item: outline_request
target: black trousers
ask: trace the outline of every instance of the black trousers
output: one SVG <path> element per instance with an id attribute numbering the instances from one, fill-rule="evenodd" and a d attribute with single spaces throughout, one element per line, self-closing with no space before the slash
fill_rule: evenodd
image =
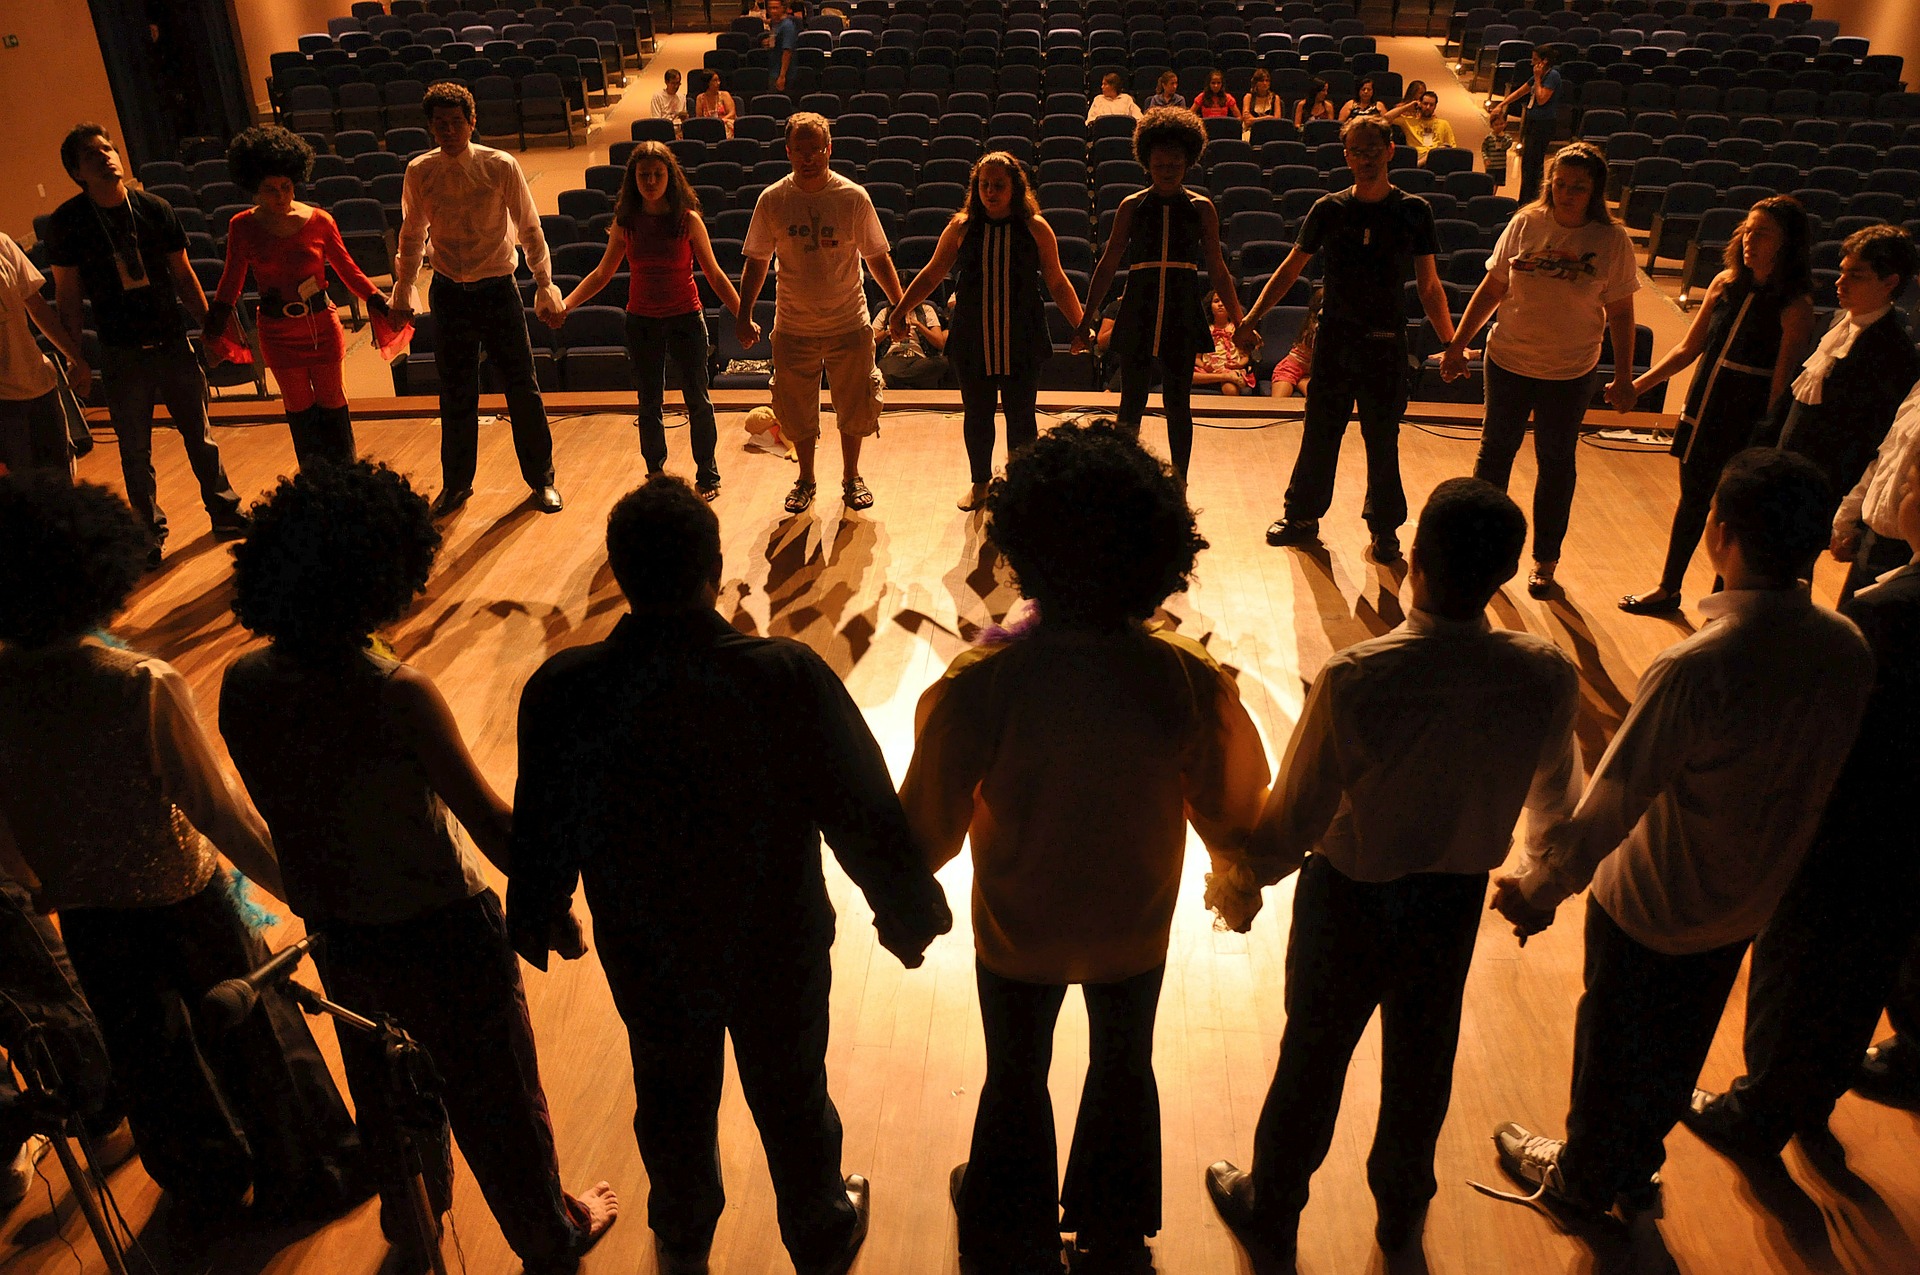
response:
<path id="1" fill-rule="evenodd" d="M 19 473 L 35 470 L 70 472 L 71 463 L 66 421 L 58 388 L 30 399 L 0 399 L 0 463 L 8 472 Z"/>
<path id="2" fill-rule="evenodd" d="M 1121 400 L 1117 415 L 1118 423 L 1137 432 L 1143 420 L 1156 369 L 1160 374 L 1163 411 L 1165 416 L 1172 464 L 1177 473 L 1184 477 L 1189 467 L 1193 437 L 1191 402 L 1194 361 L 1192 357 L 1159 358 L 1155 356 L 1124 355 L 1120 362 Z"/>
<path id="3" fill-rule="evenodd" d="M 1543 183 L 1547 152 L 1557 132 L 1557 120 L 1539 117 L 1539 112 L 1529 110 L 1523 120 L 1521 135 L 1522 148 L 1518 202 L 1523 208 L 1537 197 Z"/>
<path id="4" fill-rule="evenodd" d="M 1592 395 L 1593 374 L 1556 382 L 1509 372 L 1489 359 L 1485 365 L 1485 416 L 1481 446 L 1475 462 L 1474 476 L 1506 491 L 1512 466 L 1532 418 L 1537 468 L 1533 505 L 1534 558 L 1542 563 L 1559 561 L 1577 481 L 1576 459 L 1581 426 Z"/>
<path id="5" fill-rule="evenodd" d="M 843 1245 L 857 1223 L 841 1173 L 842 1127 L 827 1087 L 825 1059 L 829 1033 L 830 952 L 824 943 L 758 960 L 739 978 L 682 977 L 697 962 L 640 934 L 619 934 L 602 924 L 595 933 L 613 997 L 628 1030 L 637 1101 L 634 1130 L 650 1183 L 647 1218 L 660 1244 L 678 1253 L 706 1253 L 726 1201 L 718 1154 L 718 1111 L 723 1087 L 725 1041 L 730 1034 L 741 1085 L 763 1143 L 775 1192 L 782 1241 L 796 1264 L 822 1259 Z"/>
<path id="6" fill-rule="evenodd" d="M 1559 1163 L 1570 1195 L 1597 1208 L 1610 1208 L 1619 1195 L 1642 1195 L 1664 1161 L 1663 1140 L 1687 1106 L 1748 945 L 1745 940 L 1701 953 L 1674 956 L 1656 952 L 1633 939 L 1590 897 L 1585 924 L 1585 990 L 1577 1012 L 1568 1138 Z"/>
<path id="7" fill-rule="evenodd" d="M 439 1103 L 399 1105 L 386 1081 L 386 1065 L 377 1042 L 346 1030 L 338 1032 L 344 1063 L 382 1201 L 381 1223 L 389 1239 L 404 1244 L 414 1239 L 399 1137 L 403 1123 L 414 1139 L 436 1215 L 451 1207 L 452 1172 L 448 1123 L 509 1246 L 527 1264 L 555 1263 L 584 1244 L 588 1211 L 560 1186 L 554 1137 L 517 958 L 508 943 L 500 901 L 492 890 L 404 922 L 374 926 L 323 924 L 328 943 L 316 958 L 331 998 L 364 1015 L 389 1015 L 426 1050 L 442 1080 Z"/>
<path id="8" fill-rule="evenodd" d="M 159 538 L 166 536 L 167 520 L 156 498 L 156 480 L 151 454 L 155 400 L 165 403 L 175 430 L 179 430 L 207 512 L 216 521 L 235 519 L 241 503 L 225 473 L 217 445 L 211 440 L 205 402 L 206 382 L 198 359 L 185 337 L 152 349 L 106 346 L 101 349 L 101 365 L 110 420 L 118 441 L 128 501 L 137 517 Z"/>
<path id="9" fill-rule="evenodd" d="M 1878 811 L 1888 820 L 1829 820 L 1764 931 L 1754 942 L 1749 977 L 1744 1045 L 1747 1073 L 1731 1086 L 1732 1101 L 1757 1134 L 1780 1147 L 1799 1129 L 1824 1127 L 1839 1096 L 1849 1088 L 1884 1007 L 1897 1003 L 1901 970 L 1920 932 L 1920 847 L 1891 802 Z"/>
<path id="10" fill-rule="evenodd" d="M 1845 604 L 1857 592 L 1874 583 L 1880 575 L 1906 565 L 1912 560 L 1912 548 L 1902 540 L 1881 536 L 1869 529 L 1864 529 L 1838 603 Z"/>
<path id="11" fill-rule="evenodd" d="M 716 461 L 717 428 L 708 385 L 708 333 L 703 312 L 697 311 L 666 318 L 627 314 L 626 337 L 636 379 L 639 404 L 638 423 L 642 456 L 649 474 L 664 468 L 668 455 L 663 416 L 665 369 L 669 356 L 679 369 L 698 483 L 717 486 L 720 477 Z"/>
<path id="12" fill-rule="evenodd" d="M 1892 988 L 1889 993 L 1886 1007 L 1889 1023 L 1894 1032 L 1908 1043 L 1920 1048 L 1920 938 L 1910 948 L 1898 971 Z"/>
<path id="13" fill-rule="evenodd" d="M 991 480 L 996 431 L 996 403 L 1005 415 L 1008 457 L 1037 439 L 1037 394 L 1039 368 L 1037 364 L 1022 376 L 984 376 L 963 368 L 958 374 L 963 407 L 963 435 L 968 455 L 971 481 L 981 485 Z"/>
<path id="14" fill-rule="evenodd" d="M 1367 490 L 1362 517 L 1375 534 L 1394 531 L 1406 521 L 1407 507 L 1399 466 L 1399 431 L 1407 402 L 1407 346 L 1401 333 L 1378 337 L 1362 332 L 1346 332 L 1323 325 L 1315 350 L 1304 415 L 1301 446 L 1285 493 L 1285 517 L 1290 520 L 1319 520 L 1331 506 L 1342 438 L 1357 408 L 1367 459 Z"/>
<path id="15" fill-rule="evenodd" d="M 253 1186 L 256 1207 L 308 1216 L 326 1215 L 360 1197 L 361 1148 L 354 1126 L 300 1011 L 278 992 L 263 993 L 258 1008 L 233 1029 L 216 1035 L 196 1030 L 196 1014 L 206 992 L 225 979 L 242 976 L 266 961 L 269 949 L 246 924 L 221 875 L 210 886 L 181 902 L 160 907 L 65 910 L 61 922 L 71 961 L 97 1018 L 145 1169 L 161 1187 L 200 1207 L 231 1207 Z"/>
<path id="16" fill-rule="evenodd" d="M 1448 1109 L 1464 988 L 1486 895 L 1487 874 L 1417 874 L 1378 884 L 1353 881 L 1318 854 L 1307 857 L 1298 882 L 1286 967 L 1286 1021 L 1277 1068 L 1256 1128 L 1253 1168 L 1255 1207 L 1277 1222 L 1297 1216 L 1308 1200 L 1310 1178 L 1329 1153 L 1350 1058 L 1376 1007 L 1382 1014 L 1382 1071 L 1379 1116 L 1368 1166 L 1369 1186 L 1383 1209 L 1413 1209 L 1434 1196 L 1433 1152 Z"/>
<path id="17" fill-rule="evenodd" d="M 1027 983 L 1005 978 L 975 963 L 987 1054 L 987 1074 L 980 1096 L 958 1218 L 960 1252 L 982 1262 L 1058 1258 L 1062 1230 L 1100 1239 L 1126 1240 L 1154 1235 L 1161 1226 L 1161 1139 L 1158 1091 L 1152 1065 L 1152 1036 L 1165 965 L 1114 984 L 1082 984 L 1089 1020 L 1089 1067 L 1079 1107 L 1064 1181 L 1056 1191 L 1057 1154 L 1051 1098 L 1047 1083 L 1055 1026 L 1067 986 Z"/>
<path id="18" fill-rule="evenodd" d="M 20 1091 L 13 1078 L 16 1066 L 31 1086 L 51 1088 L 69 1110 L 79 1113 L 90 1131 L 109 1131 L 122 1117 L 111 1101 L 111 1068 L 96 1020 L 82 994 L 60 933 L 46 917 L 36 913 L 26 891 L 0 874 L 0 990 L 6 1006 L 0 1016 L 0 1107 L 6 1106 Z M 34 1121 L 16 1110 L 10 1119 L 0 1114 L 0 1167 L 9 1164 L 33 1129 Z M 36 1026 L 45 1052 L 24 1050 L 28 1025 Z"/>
<path id="19" fill-rule="evenodd" d="M 552 438 L 536 378 L 524 310 L 511 275 L 464 284 L 436 275 L 430 287 L 429 302 L 437 329 L 436 359 L 440 378 L 443 487 L 449 491 L 472 487 L 477 467 L 479 376 L 481 351 L 504 380 L 513 436 L 522 476 L 531 489 L 550 485 L 554 479 Z"/>

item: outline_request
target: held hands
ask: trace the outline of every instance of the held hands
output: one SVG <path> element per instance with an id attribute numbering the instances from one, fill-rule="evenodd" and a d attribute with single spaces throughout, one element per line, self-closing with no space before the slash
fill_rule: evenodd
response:
<path id="1" fill-rule="evenodd" d="M 1856 557 L 1861 536 L 1856 532 L 1844 533 L 1836 530 L 1831 537 L 1830 550 L 1833 557 L 1840 563 L 1852 563 Z"/>
<path id="2" fill-rule="evenodd" d="M 1075 329 L 1069 348 L 1070 354 L 1079 354 L 1093 350 L 1095 345 L 1095 338 L 1093 333 L 1089 328 L 1081 327 Z"/>
<path id="3" fill-rule="evenodd" d="M 1529 937 L 1543 930 L 1552 924 L 1555 914 L 1554 909 L 1539 909 L 1529 902 L 1520 887 L 1520 877 L 1515 875 L 1501 875 L 1494 880 L 1494 892 L 1488 908 L 1498 912 L 1513 925 L 1513 932 L 1523 947 Z"/>
<path id="4" fill-rule="evenodd" d="M 386 299 L 389 319 L 396 328 L 403 327 L 413 319 L 415 313 L 413 307 L 402 302 L 397 287 Z"/>
<path id="5" fill-rule="evenodd" d="M 898 918 L 875 915 L 875 925 L 879 942 L 909 970 L 923 965 L 925 950 L 937 936 L 951 931 L 953 924 L 951 912 L 942 900 L 937 912 L 925 917 L 920 925 L 903 924 Z"/>
<path id="6" fill-rule="evenodd" d="M 891 314 L 887 331 L 887 337 L 890 342 L 896 343 L 906 340 L 908 333 L 908 327 L 906 318 L 902 311 L 896 307 Z"/>
<path id="7" fill-rule="evenodd" d="M 551 950 L 558 953 L 564 960 L 571 961 L 581 959 L 589 951 L 578 916 L 569 909 L 564 915 L 553 922 L 548 938 L 548 944 Z"/>
<path id="8" fill-rule="evenodd" d="M 85 400 L 90 393 L 93 376 L 91 367 L 83 360 L 68 360 L 67 373 L 69 385 L 76 397 Z"/>
<path id="9" fill-rule="evenodd" d="M 761 328 L 753 320 L 750 313 L 744 312 L 736 316 L 736 338 L 742 350 L 751 350 L 761 340 Z"/>
<path id="10" fill-rule="evenodd" d="M 1215 928 L 1246 934 L 1263 906 L 1263 897 L 1258 883 L 1249 869 L 1243 866 L 1216 861 L 1216 870 L 1206 875 L 1203 902 L 1216 915 Z"/>
<path id="11" fill-rule="evenodd" d="M 1456 341 L 1443 350 L 1440 360 L 1440 370 L 1443 381 L 1451 383 L 1469 375 L 1468 361 L 1464 347 L 1460 342 Z"/>
<path id="12" fill-rule="evenodd" d="M 1624 377 L 1618 377 L 1609 386 L 1606 392 L 1607 401 L 1615 410 L 1624 413 L 1632 411 L 1639 395 L 1639 388 L 1635 382 Z"/>
<path id="13" fill-rule="evenodd" d="M 1248 317 L 1236 324 L 1233 337 L 1234 343 L 1243 353 L 1250 355 L 1260 347 L 1262 337 L 1256 321 Z"/>

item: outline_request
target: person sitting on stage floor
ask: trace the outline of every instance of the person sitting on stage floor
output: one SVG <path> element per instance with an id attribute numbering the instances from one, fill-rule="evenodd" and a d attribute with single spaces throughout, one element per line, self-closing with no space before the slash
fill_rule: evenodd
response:
<path id="1" fill-rule="evenodd" d="M 1683 1118 L 1702 1138 L 1738 1153 L 1775 1157 L 1795 1134 L 1817 1151 L 1832 1144 L 1827 1125 L 1836 1100 L 1857 1079 L 1856 1070 L 1884 1007 L 1899 1004 L 1896 979 L 1920 929 L 1920 846 L 1907 805 L 1913 776 L 1920 771 L 1920 568 L 1910 562 L 1857 593 L 1839 609 L 1860 628 L 1874 654 L 1876 675 L 1859 735 L 1830 797 L 1816 842 L 1752 951 L 1744 1042 L 1747 1071 L 1722 1094 L 1697 1089 Z M 1920 458 L 1908 456 L 1905 486 L 1894 518 L 1903 541 L 1920 544 Z"/>
<path id="2" fill-rule="evenodd" d="M 1286 1023 L 1274 1077 L 1256 1130 L 1251 1173 L 1222 1160 L 1207 1171 L 1208 1192 L 1234 1231 L 1291 1257 L 1310 1180 L 1330 1149 L 1351 1055 L 1376 1008 L 1382 1013 L 1382 1096 L 1367 1177 L 1379 1209 L 1375 1236 L 1386 1252 L 1400 1251 L 1415 1237 L 1436 1187 L 1433 1152 L 1448 1109 L 1464 988 L 1487 895 L 1488 873 L 1505 862 L 1520 811 L 1528 811 L 1527 843 L 1536 846 L 1571 813 L 1579 794 L 1581 770 L 1574 730 L 1580 683 L 1574 662 L 1546 638 L 1489 626 L 1485 610 L 1497 590 L 1515 575 L 1527 521 L 1511 498 L 1479 479 L 1455 478 L 1439 485 L 1421 513 L 1408 569 L 1414 610 L 1400 629 L 1334 654 L 1312 686 L 1247 857 L 1263 885 L 1300 868 L 1286 962 Z"/>
<path id="3" fill-rule="evenodd" d="M 1726 464 L 1705 529 L 1708 553 L 1727 588 L 1702 602 L 1707 625 L 1654 660 L 1571 820 L 1529 853 L 1522 871 L 1496 879 L 1494 904 L 1523 938 L 1551 925 L 1558 903 L 1592 883 L 1585 921 L 1585 992 L 1577 1010 L 1571 1100 L 1564 1143 L 1509 1122 L 1494 1132 L 1500 1162 L 1533 1193 L 1500 1198 L 1549 1204 L 1591 1218 L 1619 1205 L 1627 1216 L 1657 1207 L 1664 1137 L 1686 1109 L 1750 939 L 1764 927 L 1811 845 L 1829 794 L 1856 737 L 1873 678 L 1872 655 L 1851 622 L 1812 603 L 1806 580 L 1824 542 L 1831 499 L 1819 469 L 1802 457 L 1775 449 L 1748 449 Z"/>
<path id="4" fill-rule="evenodd" d="M 635 1133 L 651 1185 L 648 1211 L 664 1275 L 701 1274 L 725 1200 L 716 1145 L 727 1036 L 763 1144 L 778 1203 L 781 1237 L 799 1275 L 845 1275 L 867 1234 L 868 1182 L 841 1172 L 842 1132 L 826 1077 L 834 922 L 819 855 L 822 834 L 873 909 L 880 943 L 911 968 L 952 921 L 943 895 L 914 845 L 880 750 L 855 703 L 827 663 L 799 642 L 742 635 L 714 610 L 723 573 L 720 531 L 712 510 L 682 480 L 658 475 L 618 501 L 608 521 L 607 560 L 631 608 L 607 640 L 557 653 L 530 678 L 521 699 L 509 922 L 519 952 L 543 969 L 578 882 L 585 881 L 603 968 L 631 1045 L 636 1095 Z"/>
<path id="5" fill-rule="evenodd" d="M 1220 244 L 1218 213 L 1210 199 L 1185 187 L 1187 173 L 1199 161 L 1208 137 L 1197 115 L 1179 108 L 1154 108 L 1137 123 L 1133 137 L 1136 160 L 1149 174 L 1150 184 L 1121 201 L 1092 278 L 1072 346 L 1075 353 L 1093 348 L 1100 306 L 1119 267 L 1128 266 L 1122 308 L 1111 347 L 1120 364 L 1123 397 L 1116 415 L 1121 428 L 1138 433 L 1156 372 L 1160 377 L 1170 456 L 1177 475 L 1186 481 L 1193 441 L 1191 394 L 1196 356 L 1213 348 L 1199 278 L 1203 269 L 1235 325 L 1241 321 L 1241 307 Z"/>
<path id="6" fill-rule="evenodd" d="M 327 211 L 296 200 L 296 184 L 308 180 L 315 156 L 310 145 L 298 135 L 275 125 L 244 130 L 228 147 L 228 165 L 236 185 L 255 200 L 255 207 L 235 215 L 228 225 L 225 266 L 205 326 L 209 334 L 226 334 L 250 269 L 260 296 L 258 327 L 263 356 L 280 390 L 298 462 L 304 468 L 318 459 L 347 464 L 357 455 L 343 377 L 346 337 L 327 290 L 327 269 L 375 312 L 387 311 L 386 301 L 346 250 L 337 225 Z"/>
<path id="7" fill-rule="evenodd" d="M 1162 1219 L 1160 1102 L 1153 1070 L 1153 1031 L 1190 821 L 1217 857 L 1241 849 L 1266 792 L 1268 759 L 1231 676 L 1196 643 L 1145 623 L 1172 593 L 1186 589 L 1204 542 L 1173 474 L 1113 424 L 1056 428 L 1013 457 L 989 491 L 987 537 L 1005 558 L 1038 614 L 998 640 L 961 654 L 919 701 L 915 752 L 900 794 L 930 865 L 946 865 L 971 838 L 976 975 L 988 1058 L 968 1158 L 950 1177 L 962 1256 L 990 1271 L 1059 1271 L 1062 1231 L 1075 1232 L 1077 1271 L 1142 1271 Z M 1055 1025 L 1069 984 L 1081 984 L 1089 1018 L 1090 1060 L 1063 1186 L 1056 1176 L 1055 1121 L 1047 1084 Z"/>
<path id="8" fill-rule="evenodd" d="M 61 142 L 61 162 L 83 191 L 54 210 L 46 234 L 55 279 L 57 311 L 72 348 L 81 349 L 87 304 L 99 334 L 109 416 L 119 447 L 126 498 L 151 537 L 148 565 L 158 568 L 169 524 L 157 499 L 152 454 L 154 401 L 165 402 L 172 427 L 180 434 L 216 539 L 243 538 L 248 526 L 210 433 L 205 375 L 187 335 L 190 328 L 205 321 L 206 300 L 188 259 L 186 235 L 170 205 L 160 198 L 128 187 L 121 157 L 101 126 L 81 123 Z M 75 374 L 73 389 L 83 399 L 89 393 L 90 375 Z"/>
<path id="9" fill-rule="evenodd" d="M 217 1041 L 204 1035 L 190 1012 L 217 983 L 248 974 L 268 959 L 266 944 L 252 927 L 220 853 L 276 897 L 286 897 L 266 826 L 220 766 L 199 721 L 185 678 L 166 662 L 126 650 L 96 631 L 121 609 L 142 574 L 149 540 L 126 503 L 101 487 L 38 473 L 0 479 L 0 692 L 0 819 L 48 910 L 58 910 L 72 965 L 98 1019 L 146 1172 L 176 1199 L 185 1228 L 231 1224 L 251 1189 L 255 1215 L 310 1218 L 333 1215 L 360 1198 L 361 1148 L 350 1117 L 300 1012 L 279 991 L 266 991 L 255 1011 Z"/>
<path id="10" fill-rule="evenodd" d="M 456 817 L 496 868 L 508 873 L 512 814 L 475 766 L 448 706 L 428 676 L 399 661 L 370 635 L 401 617 L 426 585 L 440 540 L 426 501 L 391 469 L 364 463 L 320 467 L 283 481 L 254 511 L 256 535 L 235 558 L 235 612 L 243 626 L 272 642 L 232 664 L 221 685 L 220 727 L 236 766 L 275 836 L 289 905 L 326 944 L 315 956 L 331 997 L 368 1016 L 389 1015 L 427 1051 L 443 1081 L 441 1122 L 419 1150 L 434 1215 L 452 1206 L 450 1119 L 469 1167 L 508 1243 L 530 1273 L 568 1271 L 616 1219 L 618 1200 L 605 1181 L 574 1198 L 561 1189 L 552 1129 L 517 960 L 508 940 L 500 902 L 457 830 Z M 380 1042 L 343 1031 L 341 1052 L 382 1196 L 382 1230 L 414 1269 L 423 1268 L 398 1132 L 404 1116 L 389 1106 Z M 555 946 L 576 956 L 585 951 L 576 923 L 562 915 Z"/>
<path id="11" fill-rule="evenodd" d="M 830 169 L 832 142 L 828 121 L 818 113 L 798 112 L 786 122 L 786 150 L 794 171 L 759 194 L 747 233 L 735 335 L 744 351 L 759 343 L 761 332 L 751 316 L 775 256 L 780 261 L 772 344 L 774 409 L 796 450 L 800 474 L 784 502 L 786 513 L 800 514 L 810 507 L 816 493 L 815 453 L 819 435 L 819 392 L 823 374 L 828 382 L 843 459 L 842 499 L 849 510 L 870 509 L 875 498 L 858 471 L 864 438 L 877 433 L 885 386 L 874 364 L 875 346 L 861 274 L 863 260 L 890 304 L 897 307 L 903 293 L 881 223 L 864 188 Z"/>
<path id="12" fill-rule="evenodd" d="M 435 360 L 440 376 L 442 490 L 433 505 L 436 518 L 449 516 L 469 500 L 476 477 L 481 355 L 503 379 L 516 454 L 532 507 L 548 514 L 561 511 L 562 499 L 555 487 L 552 436 L 534 368 L 526 319 L 514 277 L 518 248 L 535 285 L 534 310 L 543 320 L 563 302 L 551 278 L 550 254 L 527 180 L 511 154 L 472 142 L 476 119 L 475 99 L 462 84 L 442 81 L 429 86 L 421 103 L 437 148 L 415 157 L 406 168 L 390 312 L 395 325 L 405 325 L 415 312 L 414 284 L 431 234 L 433 275 L 428 301 L 437 324 Z"/>

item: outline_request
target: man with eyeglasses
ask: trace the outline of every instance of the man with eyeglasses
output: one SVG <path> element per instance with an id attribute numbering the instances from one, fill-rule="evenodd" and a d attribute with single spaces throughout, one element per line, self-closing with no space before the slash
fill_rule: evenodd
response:
<path id="1" fill-rule="evenodd" d="M 783 506 L 789 514 L 800 514 L 810 507 L 816 493 L 815 454 L 820 431 L 819 394 L 823 375 L 830 390 L 843 459 L 843 501 L 848 510 L 870 509 L 875 498 L 859 474 L 859 458 L 865 436 L 876 434 L 884 393 L 861 273 L 863 261 L 895 308 L 904 293 L 889 252 L 886 236 L 866 190 L 831 170 L 831 134 L 825 117 L 801 111 L 788 120 L 785 142 L 793 173 L 765 189 L 757 200 L 743 248 L 745 260 L 735 334 L 742 349 L 751 349 L 761 337 L 753 310 L 775 259 L 779 261 L 772 343 L 773 410 L 796 453 L 800 473 Z"/>
<path id="2" fill-rule="evenodd" d="M 1399 467 L 1398 434 L 1407 401 L 1407 337 L 1403 297 L 1404 283 L 1415 280 L 1426 316 L 1443 342 L 1451 342 L 1454 326 L 1435 263 L 1436 230 L 1430 205 L 1395 188 L 1388 177 L 1393 147 L 1391 126 L 1375 116 L 1350 119 L 1341 134 L 1354 185 L 1318 199 L 1305 220 L 1296 245 L 1257 297 L 1236 330 L 1236 342 L 1250 353 L 1261 344 L 1257 321 L 1285 295 L 1315 257 L 1324 255 L 1324 296 L 1305 408 L 1302 443 L 1285 495 L 1284 516 L 1269 527 L 1266 541 L 1275 546 L 1317 543 L 1320 520 L 1331 506 L 1341 440 L 1357 405 L 1367 459 L 1367 492 L 1363 512 L 1376 562 L 1397 564 L 1402 558 L 1398 532 L 1408 513 Z"/>

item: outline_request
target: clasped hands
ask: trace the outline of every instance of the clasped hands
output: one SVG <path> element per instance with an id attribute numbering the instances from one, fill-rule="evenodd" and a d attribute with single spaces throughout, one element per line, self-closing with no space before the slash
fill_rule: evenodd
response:
<path id="1" fill-rule="evenodd" d="M 1513 926 L 1513 932 L 1523 948 L 1529 937 L 1549 927 L 1555 918 L 1555 909 L 1536 907 L 1526 896 L 1521 887 L 1521 876 L 1509 874 L 1495 878 L 1493 894 L 1489 902 L 1489 910 L 1496 911 Z"/>

